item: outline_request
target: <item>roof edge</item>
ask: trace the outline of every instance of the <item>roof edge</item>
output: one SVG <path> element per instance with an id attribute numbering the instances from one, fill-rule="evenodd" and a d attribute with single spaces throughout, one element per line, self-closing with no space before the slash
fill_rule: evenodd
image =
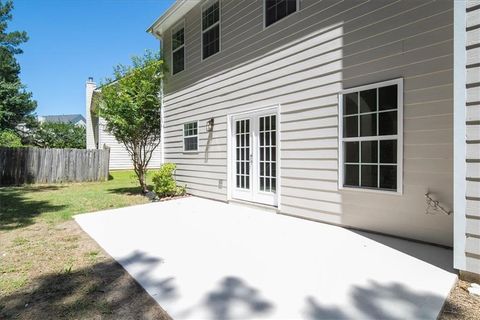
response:
<path id="1" fill-rule="evenodd" d="M 154 21 L 146 31 L 147 32 L 153 34 L 156 38 L 161 37 L 165 31 L 167 29 L 174 24 L 183 16 L 189 11 L 196 5 L 202 1 L 200 0 L 176 0 L 176 2 L 172 5 L 158 18 Z"/>

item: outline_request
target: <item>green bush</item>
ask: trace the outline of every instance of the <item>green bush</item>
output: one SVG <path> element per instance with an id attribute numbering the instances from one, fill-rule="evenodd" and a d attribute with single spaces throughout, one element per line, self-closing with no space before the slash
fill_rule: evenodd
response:
<path id="1" fill-rule="evenodd" d="M 172 163 L 166 163 L 161 166 L 159 170 L 154 173 L 152 180 L 154 184 L 154 191 L 159 197 L 178 196 L 186 194 L 186 188 L 183 186 L 179 186 L 177 185 L 173 174 L 176 169 L 176 164 Z"/>
<path id="2" fill-rule="evenodd" d="M 0 132 L 0 146 L 5 147 L 20 147 L 22 146 L 21 139 L 19 136 L 12 131 L 8 130 L 6 130 Z"/>

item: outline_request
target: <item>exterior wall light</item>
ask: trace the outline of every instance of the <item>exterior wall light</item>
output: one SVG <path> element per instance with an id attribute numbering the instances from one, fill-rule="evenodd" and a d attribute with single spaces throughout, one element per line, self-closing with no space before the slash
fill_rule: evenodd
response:
<path id="1" fill-rule="evenodd" d="M 214 118 L 209 119 L 206 123 L 206 128 L 207 132 L 211 132 L 213 131 L 214 123 Z"/>

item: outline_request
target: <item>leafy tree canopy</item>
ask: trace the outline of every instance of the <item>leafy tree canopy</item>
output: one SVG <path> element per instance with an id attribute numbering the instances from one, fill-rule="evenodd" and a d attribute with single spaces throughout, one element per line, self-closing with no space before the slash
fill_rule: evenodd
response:
<path id="1" fill-rule="evenodd" d="M 114 79 L 107 79 L 107 84 L 102 86 L 99 101 L 96 108 L 99 116 L 106 121 L 106 130 L 114 136 L 118 141 L 124 145 L 130 156 L 143 193 L 148 191 L 145 180 L 148 165 L 154 150 L 158 147 L 160 140 L 160 112 L 161 104 L 159 96 L 164 65 L 158 53 L 147 52 L 143 57 L 132 57 L 132 66 L 119 65 L 114 68 Z"/>
<path id="2" fill-rule="evenodd" d="M 5 131 L 0 132 L 0 147 L 21 147 L 22 143 L 20 137 L 14 132 L 9 130 L 5 130 Z"/>
<path id="3" fill-rule="evenodd" d="M 30 143 L 38 147 L 45 148 L 67 148 L 86 149 L 86 131 L 85 127 L 76 125 L 72 123 L 45 122 L 38 125 L 38 127 L 33 130 L 29 136 Z"/>
<path id="4" fill-rule="evenodd" d="M 19 77 L 20 71 L 20 67 L 14 56 L 23 52 L 19 46 L 29 39 L 25 31 L 17 31 L 7 32 L 8 22 L 12 20 L 13 1 L 8 1 L 4 2 L 0 0 L 0 131 L 9 130 L 14 130 L 19 123 L 30 123 L 34 117 L 32 114 L 36 107 L 36 102 L 32 100 L 32 95 L 25 90 L 25 86 L 21 82 Z"/>

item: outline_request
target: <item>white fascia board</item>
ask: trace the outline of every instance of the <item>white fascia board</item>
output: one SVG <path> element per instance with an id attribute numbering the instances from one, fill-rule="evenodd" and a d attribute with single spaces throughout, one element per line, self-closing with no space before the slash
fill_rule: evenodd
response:
<path id="1" fill-rule="evenodd" d="M 173 25 L 195 6 L 202 1 L 200 0 L 177 0 L 174 4 L 157 19 L 146 31 L 152 34 L 157 38 L 161 38 L 165 31 Z"/>

